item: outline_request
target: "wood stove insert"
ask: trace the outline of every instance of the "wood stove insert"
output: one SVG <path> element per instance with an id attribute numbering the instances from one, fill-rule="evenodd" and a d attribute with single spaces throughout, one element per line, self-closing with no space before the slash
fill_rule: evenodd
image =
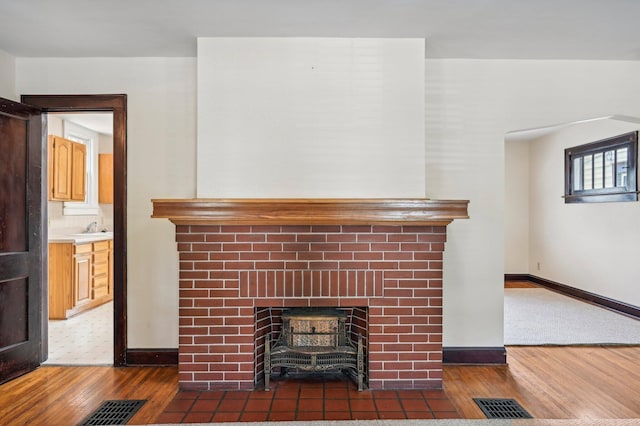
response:
<path id="1" fill-rule="evenodd" d="M 289 367 L 305 371 L 312 371 L 341 370 L 346 373 L 351 373 L 355 376 L 359 391 L 363 391 L 364 360 L 362 336 L 359 334 L 355 344 L 347 334 L 346 325 L 346 313 L 342 310 L 331 308 L 294 308 L 283 312 L 282 316 L 283 326 L 279 338 L 274 340 L 268 335 L 265 344 L 265 367 L 264 371 L 265 391 L 270 390 L 270 376 L 273 368 L 281 367 L 281 375 L 286 374 Z"/>

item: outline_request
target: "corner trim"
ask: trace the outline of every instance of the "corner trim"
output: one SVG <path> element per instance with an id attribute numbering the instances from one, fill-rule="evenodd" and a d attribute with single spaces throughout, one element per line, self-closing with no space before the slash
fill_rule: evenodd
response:
<path id="1" fill-rule="evenodd" d="M 159 349 L 126 349 L 126 366 L 173 366 L 178 365 L 178 349 L 167 348 Z"/>
<path id="2" fill-rule="evenodd" d="M 546 279 L 529 274 L 505 274 L 505 281 L 510 280 L 529 281 L 549 289 L 596 305 L 638 319 L 640 319 L 640 307 L 593 293 L 580 289 Z"/>
<path id="3" fill-rule="evenodd" d="M 496 364 L 503 365 L 507 364 L 507 356 L 505 346 L 500 347 L 443 347 L 443 364 Z"/>

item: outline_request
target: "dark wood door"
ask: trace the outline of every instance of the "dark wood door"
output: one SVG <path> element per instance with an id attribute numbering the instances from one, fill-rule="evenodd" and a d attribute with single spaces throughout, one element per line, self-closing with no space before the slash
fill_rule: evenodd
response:
<path id="1" fill-rule="evenodd" d="M 42 288 L 45 256 L 43 236 L 46 231 L 42 210 L 46 193 L 43 189 L 42 158 L 44 149 L 42 129 L 42 117 L 39 109 L 0 98 L 0 384 L 34 369 L 43 361 L 43 330 L 46 326 L 43 321 L 44 293 Z"/>

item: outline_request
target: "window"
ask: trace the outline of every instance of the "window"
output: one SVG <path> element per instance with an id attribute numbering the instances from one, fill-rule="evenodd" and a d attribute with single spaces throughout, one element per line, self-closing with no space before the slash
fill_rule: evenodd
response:
<path id="1" fill-rule="evenodd" d="M 611 138 L 571 148 L 565 149 L 565 203 L 608 202 L 638 201 L 636 168 L 637 157 L 638 132 L 633 132 Z"/>
<path id="2" fill-rule="evenodd" d="M 97 166 L 97 133 L 64 119 L 64 132 L 65 138 L 77 142 L 82 143 L 86 145 L 86 197 L 84 202 L 64 202 L 63 215 L 99 215 L 99 208 L 97 194 L 97 178 L 96 174 Z"/>

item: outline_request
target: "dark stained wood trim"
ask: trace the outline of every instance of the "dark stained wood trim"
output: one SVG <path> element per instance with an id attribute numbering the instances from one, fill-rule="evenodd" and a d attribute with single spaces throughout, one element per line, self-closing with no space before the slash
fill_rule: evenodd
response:
<path id="1" fill-rule="evenodd" d="M 502 365 L 507 363 L 507 356 L 505 347 L 443 347 L 443 363 L 448 364 L 497 364 Z"/>
<path id="2" fill-rule="evenodd" d="M 153 199 L 153 218 L 167 218 L 177 225 L 200 224 L 232 225 L 234 224 L 267 225 L 412 225 L 445 226 L 455 219 L 468 218 L 468 200 L 394 199 Z"/>
<path id="3" fill-rule="evenodd" d="M 546 288 L 593 304 L 640 320 L 640 307 L 616 300 L 580 289 L 529 274 L 505 274 L 505 280 L 512 280 L 508 277 L 516 276 L 519 277 L 518 281 L 529 281 Z"/>
<path id="4" fill-rule="evenodd" d="M 565 193 L 563 198 L 565 203 L 622 202 L 629 202 L 638 201 L 637 180 L 637 165 L 638 131 L 628 133 L 597 141 L 565 149 Z M 608 188 L 574 191 L 572 186 L 573 178 L 573 165 L 572 163 L 574 156 L 581 156 L 620 148 L 626 145 L 629 147 L 629 161 L 627 165 L 627 182 L 626 187 L 621 187 L 617 184 L 612 188 Z"/>
<path id="5" fill-rule="evenodd" d="M 113 117 L 114 193 L 113 207 L 114 211 L 114 366 L 120 366 L 126 365 L 127 331 L 127 280 L 127 244 L 126 240 L 127 230 L 126 221 L 127 215 L 126 211 L 127 189 L 126 183 L 127 175 L 127 98 L 126 94 L 104 95 L 21 95 L 21 102 L 42 108 L 44 112 L 85 112 L 94 111 L 113 112 Z"/>
<path id="6" fill-rule="evenodd" d="M 126 354 L 127 366 L 171 366 L 178 365 L 178 349 L 127 349 Z"/>
<path id="7" fill-rule="evenodd" d="M 530 281 L 530 275 L 528 274 L 504 274 L 504 281 Z"/>

